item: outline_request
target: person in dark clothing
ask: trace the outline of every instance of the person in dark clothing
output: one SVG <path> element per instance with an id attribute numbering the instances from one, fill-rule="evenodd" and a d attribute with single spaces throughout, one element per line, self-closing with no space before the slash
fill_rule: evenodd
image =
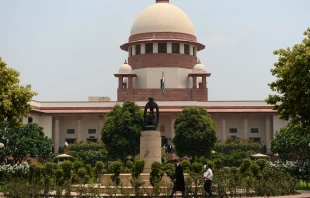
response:
<path id="1" fill-rule="evenodd" d="M 174 160 L 174 161 L 176 169 L 175 172 L 175 179 L 173 188 L 172 192 L 170 196 L 170 198 L 172 198 L 175 192 L 177 191 L 181 191 L 182 193 L 182 198 L 186 198 L 185 191 L 185 185 L 184 178 L 183 169 L 181 165 L 177 159 Z"/>

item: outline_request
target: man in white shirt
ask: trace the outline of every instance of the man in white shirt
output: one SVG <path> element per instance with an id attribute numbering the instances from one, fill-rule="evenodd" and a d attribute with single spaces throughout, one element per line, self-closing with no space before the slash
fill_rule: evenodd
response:
<path id="1" fill-rule="evenodd" d="M 206 170 L 203 175 L 205 183 L 204 184 L 204 190 L 208 193 L 209 197 L 210 198 L 212 197 L 212 177 L 213 179 L 212 165 L 208 164 L 204 165 L 204 167 Z"/>

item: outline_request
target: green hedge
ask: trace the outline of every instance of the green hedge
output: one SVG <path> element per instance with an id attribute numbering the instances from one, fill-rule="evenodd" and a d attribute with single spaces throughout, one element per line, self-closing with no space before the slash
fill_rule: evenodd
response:
<path id="1" fill-rule="evenodd" d="M 80 143 L 70 144 L 68 147 L 70 151 L 78 151 L 76 152 L 83 150 L 85 151 L 92 150 L 98 151 L 102 149 L 105 149 L 105 145 L 101 143 L 95 143 L 92 142 L 88 143 Z"/>
<path id="2" fill-rule="evenodd" d="M 259 143 L 249 142 L 242 142 L 238 143 L 232 142 L 230 143 L 219 143 L 215 144 L 214 150 L 217 152 L 223 153 L 228 155 L 232 153 L 234 151 L 242 151 L 240 152 L 255 151 L 253 152 L 258 153 L 261 151 L 261 147 L 262 147 Z"/>

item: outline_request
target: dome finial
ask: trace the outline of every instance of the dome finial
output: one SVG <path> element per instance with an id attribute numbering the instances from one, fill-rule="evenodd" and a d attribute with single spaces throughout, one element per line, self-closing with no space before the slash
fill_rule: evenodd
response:
<path id="1" fill-rule="evenodd" d="M 126 58 L 124 64 L 127 64 L 127 61 Z"/>
<path id="2" fill-rule="evenodd" d="M 199 58 L 197 64 L 201 64 L 201 62 Z"/>
<path id="3" fill-rule="evenodd" d="M 156 0 L 156 3 L 169 3 L 169 0 Z"/>

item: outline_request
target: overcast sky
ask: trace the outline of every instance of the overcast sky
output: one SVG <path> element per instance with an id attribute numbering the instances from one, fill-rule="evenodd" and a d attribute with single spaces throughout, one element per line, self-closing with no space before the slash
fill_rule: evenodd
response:
<path id="1" fill-rule="evenodd" d="M 120 50 L 119 46 L 127 42 L 131 28 L 136 16 L 146 7 L 153 4 L 156 0 L 0 0 L 0 57 L 10 66 L 21 72 L 21 83 L 26 84 L 31 84 L 34 90 L 40 94 L 33 99 L 41 101 L 87 101 L 89 96 L 109 96 L 112 100 L 116 100 L 117 80 L 113 74 L 118 72 L 119 68 L 127 57 L 127 53 Z M 264 100 L 270 92 L 267 83 L 274 80 L 270 72 L 277 57 L 272 54 L 273 50 L 289 47 L 301 42 L 303 38 L 303 33 L 310 25 L 310 0 L 304 0 L 174 0 L 169 1 L 184 10 L 191 19 L 195 29 L 198 41 L 206 45 L 206 49 L 198 53 L 198 57 L 212 75 L 208 78 L 209 100 Z"/>

